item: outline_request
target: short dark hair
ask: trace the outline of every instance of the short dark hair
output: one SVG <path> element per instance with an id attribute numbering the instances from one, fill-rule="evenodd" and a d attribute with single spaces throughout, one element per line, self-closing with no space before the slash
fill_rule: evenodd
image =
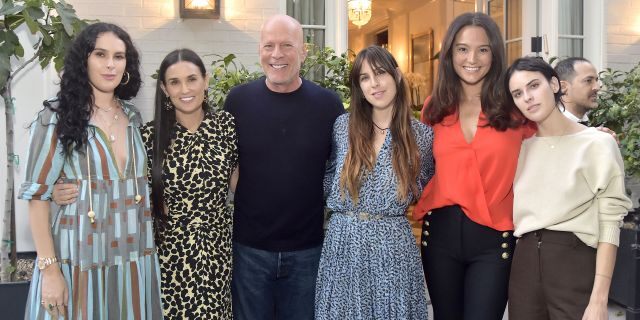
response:
<path id="1" fill-rule="evenodd" d="M 506 94 L 505 95 L 506 104 L 512 108 L 518 110 L 511 94 L 510 95 L 509 81 L 516 71 L 523 71 L 538 72 L 542 74 L 548 82 L 551 82 L 554 77 L 559 80 L 557 73 L 549 64 L 539 57 L 525 57 L 515 60 L 513 63 L 507 70 L 503 79 L 503 88 Z M 560 99 L 563 94 L 562 90 L 558 90 L 558 92 L 554 93 L 554 97 L 556 104 L 563 105 L 561 99 Z"/>
<path id="2" fill-rule="evenodd" d="M 567 81 L 571 82 L 576 75 L 575 68 L 575 64 L 579 62 L 585 62 L 591 64 L 591 63 L 588 59 L 581 57 L 570 57 L 560 61 L 557 65 L 556 65 L 554 69 L 557 74 L 559 80 Z"/>

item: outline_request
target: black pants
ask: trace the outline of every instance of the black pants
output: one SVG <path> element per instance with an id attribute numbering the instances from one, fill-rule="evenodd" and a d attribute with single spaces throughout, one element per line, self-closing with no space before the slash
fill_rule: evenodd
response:
<path id="1" fill-rule="evenodd" d="M 432 303 L 435 320 L 501 320 L 505 310 L 508 293 L 508 284 L 511 262 L 515 241 L 511 231 L 498 231 L 471 221 L 458 206 L 449 206 L 434 210 L 425 216 L 421 244 L 422 260 L 429 293 Z"/>

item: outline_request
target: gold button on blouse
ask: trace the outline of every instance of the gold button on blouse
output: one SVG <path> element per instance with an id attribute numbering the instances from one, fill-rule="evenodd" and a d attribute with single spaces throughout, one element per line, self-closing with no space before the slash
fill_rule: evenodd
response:
<path id="1" fill-rule="evenodd" d="M 507 252 L 503 252 L 501 256 L 502 258 L 506 260 L 507 259 L 509 258 L 509 254 Z"/>
<path id="2" fill-rule="evenodd" d="M 423 233 L 425 236 L 429 236 L 429 232 L 425 230 Z"/>
<path id="3" fill-rule="evenodd" d="M 427 214 L 427 215 L 431 215 L 432 213 L 432 211 L 428 211 Z"/>
<path id="4" fill-rule="evenodd" d="M 428 221 L 424 221 L 424 224 L 425 226 L 429 226 L 430 225 Z"/>
<path id="5" fill-rule="evenodd" d="M 426 247 L 427 246 L 427 242 L 426 241 L 422 241 L 422 246 Z"/>
<path id="6" fill-rule="evenodd" d="M 506 243 L 502 243 L 501 246 L 501 247 L 506 249 L 507 247 L 508 249 L 508 243 L 504 242 Z"/>
<path id="7" fill-rule="evenodd" d="M 503 238 L 507 238 L 509 236 L 509 232 L 503 232 L 502 235 Z"/>

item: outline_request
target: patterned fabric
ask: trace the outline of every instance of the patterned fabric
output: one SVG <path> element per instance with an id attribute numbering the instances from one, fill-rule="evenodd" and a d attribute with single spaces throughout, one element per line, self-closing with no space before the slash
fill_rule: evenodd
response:
<path id="1" fill-rule="evenodd" d="M 334 126 L 332 160 L 329 171 L 325 180 L 325 187 L 328 192 L 327 206 L 334 212 L 330 218 L 322 253 L 316 291 L 316 319 L 427 319 L 427 301 L 425 284 L 419 252 L 405 214 L 407 208 L 413 198 L 400 202 L 396 196 L 397 184 L 391 161 L 391 136 L 388 132 L 372 172 L 364 176 L 357 204 L 353 204 L 348 193 L 342 198 L 339 183 L 340 170 L 343 166 L 348 147 L 348 114 L 339 117 Z M 432 129 L 413 119 L 412 125 L 421 156 L 420 178 L 416 182 L 420 191 L 433 174 L 434 168 L 431 151 L 433 136 Z"/>
<path id="2" fill-rule="evenodd" d="M 231 319 L 231 298 L 230 285 L 232 265 L 231 237 L 232 225 L 232 214 L 226 205 L 230 176 L 237 164 L 237 150 L 236 133 L 232 116 L 226 112 L 222 111 L 214 114 L 207 114 L 197 131 L 192 133 L 177 123 L 163 166 L 164 197 L 169 213 L 169 226 L 162 229 L 158 249 L 161 265 L 161 280 L 162 295 L 165 317 L 173 319 Z M 149 168 L 152 162 L 152 148 L 154 132 L 151 122 L 141 128 L 149 157 Z"/>
<path id="3" fill-rule="evenodd" d="M 57 114 L 48 108 L 43 109 L 31 126 L 26 177 L 19 193 L 19 198 L 27 200 L 50 200 L 54 182 L 61 176 L 68 183 L 79 183 L 79 197 L 76 203 L 60 207 L 56 212 L 52 212 L 52 233 L 55 250 L 68 286 L 69 294 L 68 315 L 69 319 L 162 319 L 159 283 L 159 266 L 154 244 L 146 172 L 146 157 L 138 127 L 140 123 L 140 116 L 131 104 L 121 101 L 124 113 L 128 115 L 127 141 L 129 153 L 126 166 L 120 175 L 111 145 L 103 131 L 89 123 L 88 160 L 85 152 L 74 151 L 66 160 L 62 153 L 62 148 L 56 135 Z M 27 303 L 25 319 L 44 319 L 49 317 L 41 304 L 41 279 L 39 270 L 35 267 Z M 91 223 L 87 215 L 91 205 L 96 214 L 95 223 Z M 142 202 L 136 203 L 134 199 L 136 194 L 142 195 Z"/>

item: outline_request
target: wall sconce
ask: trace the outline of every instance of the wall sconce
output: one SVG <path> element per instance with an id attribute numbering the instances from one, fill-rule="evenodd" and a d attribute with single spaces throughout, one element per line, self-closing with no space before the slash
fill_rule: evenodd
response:
<path id="1" fill-rule="evenodd" d="M 220 15 L 220 0 L 179 0 L 179 10 L 181 18 L 212 19 L 219 19 Z"/>
<path id="2" fill-rule="evenodd" d="M 348 4 L 348 17 L 351 22 L 356 26 L 360 27 L 368 23 L 370 19 L 372 14 L 371 7 L 371 0 L 349 0 L 347 4 Z"/>

